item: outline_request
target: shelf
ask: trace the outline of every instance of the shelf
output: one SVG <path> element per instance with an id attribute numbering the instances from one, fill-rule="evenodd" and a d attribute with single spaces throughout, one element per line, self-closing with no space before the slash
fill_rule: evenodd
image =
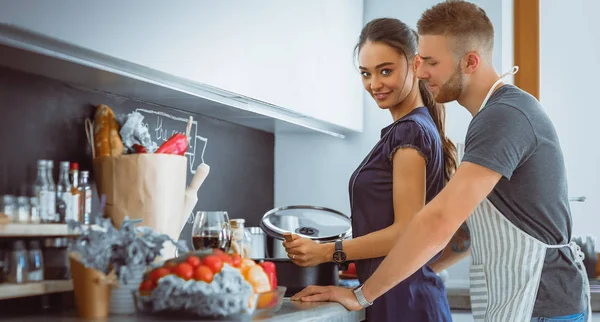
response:
<path id="1" fill-rule="evenodd" d="M 286 108 L 260 101 L 205 84 L 196 82 L 126 61 L 7 24 L 0 23 L 0 65 L 28 73 L 44 76 L 73 85 L 154 104 L 171 107 L 188 112 L 195 113 L 268 132 L 277 133 L 286 132 L 313 133 L 318 132 L 340 138 L 355 132 L 349 129 L 304 115 Z"/>
<path id="2" fill-rule="evenodd" d="M 9 223 L 11 224 L 0 225 L 0 238 L 41 237 L 59 237 L 76 236 L 80 234 L 69 229 L 67 224 L 25 224 Z M 93 230 L 100 229 L 98 226 L 93 226 Z"/>
<path id="3" fill-rule="evenodd" d="M 7 284 L 9 283 L 0 284 L 0 300 L 24 297 L 55 293 L 73 291 L 72 280 L 57 280 L 55 281 L 45 281 L 37 283 L 17 284 Z"/>

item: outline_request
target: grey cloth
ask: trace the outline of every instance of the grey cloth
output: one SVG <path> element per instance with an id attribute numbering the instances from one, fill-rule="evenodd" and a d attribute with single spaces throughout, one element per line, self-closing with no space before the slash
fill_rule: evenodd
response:
<path id="1" fill-rule="evenodd" d="M 550 119 L 538 101 L 531 95 L 512 85 L 506 84 L 495 91 L 484 108 L 472 119 L 467 132 L 463 160 L 489 168 L 503 176 L 488 197 L 491 202 L 511 222 L 526 233 L 547 244 L 553 245 L 570 243 L 572 231 L 572 222 L 568 200 L 568 192 L 566 170 L 558 136 Z M 560 316 L 582 312 L 586 306 L 583 278 L 578 271 L 569 247 L 547 250 L 533 316 Z"/>

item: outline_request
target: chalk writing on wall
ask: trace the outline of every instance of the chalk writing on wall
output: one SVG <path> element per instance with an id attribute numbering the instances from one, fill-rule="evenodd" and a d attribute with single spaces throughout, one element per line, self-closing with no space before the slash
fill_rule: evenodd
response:
<path id="1" fill-rule="evenodd" d="M 185 134 L 188 118 L 178 117 L 159 111 L 138 108 L 135 110 L 144 116 L 143 124 L 147 127 L 153 139 L 159 146 L 173 135 L 177 133 Z M 193 174 L 199 164 L 204 163 L 204 154 L 207 146 L 208 138 L 198 135 L 198 124 L 196 120 L 193 120 L 192 127 L 190 133 L 190 139 L 188 149 L 185 155 L 188 158 L 190 171 Z M 200 150 L 199 158 L 197 152 Z M 200 148 L 198 149 L 198 144 L 200 144 Z"/>

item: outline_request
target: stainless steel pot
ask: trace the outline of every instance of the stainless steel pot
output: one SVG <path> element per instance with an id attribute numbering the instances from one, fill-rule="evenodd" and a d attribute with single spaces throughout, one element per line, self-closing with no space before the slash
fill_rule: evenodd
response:
<path id="1" fill-rule="evenodd" d="M 338 285 L 339 279 L 339 270 L 338 265 L 332 262 L 330 263 L 325 263 L 312 267 L 300 267 L 295 264 L 289 259 L 275 258 L 270 259 L 263 259 L 266 261 L 271 261 L 275 263 L 277 274 L 278 285 L 284 286 L 288 287 L 284 296 L 289 297 L 299 292 L 307 286 L 312 285 L 319 285 L 323 286 L 334 285 Z"/>
<path id="2" fill-rule="evenodd" d="M 347 216 L 338 211 L 323 207 L 303 205 L 293 205 L 272 209 L 263 216 L 259 226 L 264 230 L 268 237 L 270 258 L 264 259 L 275 263 L 277 271 L 278 283 L 287 287 L 286 296 L 293 295 L 310 285 L 337 285 L 339 281 L 339 266 L 333 262 L 323 263 L 314 267 L 303 268 L 296 265 L 288 258 L 282 243 L 284 239 L 283 233 L 292 233 L 304 238 L 308 238 L 320 243 L 333 242 L 337 240 L 351 238 L 352 234 L 351 221 Z"/>

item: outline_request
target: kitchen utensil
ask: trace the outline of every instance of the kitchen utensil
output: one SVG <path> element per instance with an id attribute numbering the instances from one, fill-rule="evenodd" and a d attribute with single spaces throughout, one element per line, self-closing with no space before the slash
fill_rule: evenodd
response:
<path id="1" fill-rule="evenodd" d="M 195 250 L 210 249 L 220 249 L 228 253 L 231 243 L 231 226 L 227 212 L 223 211 L 201 211 L 196 214 L 192 228 L 192 243 Z"/>
<path id="2" fill-rule="evenodd" d="M 320 242 L 332 242 L 339 239 L 345 239 L 351 236 L 351 222 L 349 218 L 339 211 L 323 207 L 303 205 L 296 205 L 272 209 L 263 216 L 260 225 L 267 235 L 280 240 L 285 240 L 284 233 L 291 233 Z"/>
<path id="3" fill-rule="evenodd" d="M 349 218 L 342 213 L 335 210 L 323 207 L 303 205 L 292 205 L 273 209 L 267 212 L 263 217 L 259 225 L 265 232 L 271 238 L 269 242 L 272 247 L 271 258 L 287 258 L 287 254 L 283 246 L 281 241 L 285 239 L 283 233 L 291 233 L 320 242 L 332 242 L 339 239 L 346 239 L 351 237 L 352 233 L 351 222 Z"/>
<path id="4" fill-rule="evenodd" d="M 264 258 L 266 251 L 266 237 L 264 231 L 259 227 L 249 227 L 245 229 L 250 233 L 252 241 L 251 244 L 251 258 Z"/>

